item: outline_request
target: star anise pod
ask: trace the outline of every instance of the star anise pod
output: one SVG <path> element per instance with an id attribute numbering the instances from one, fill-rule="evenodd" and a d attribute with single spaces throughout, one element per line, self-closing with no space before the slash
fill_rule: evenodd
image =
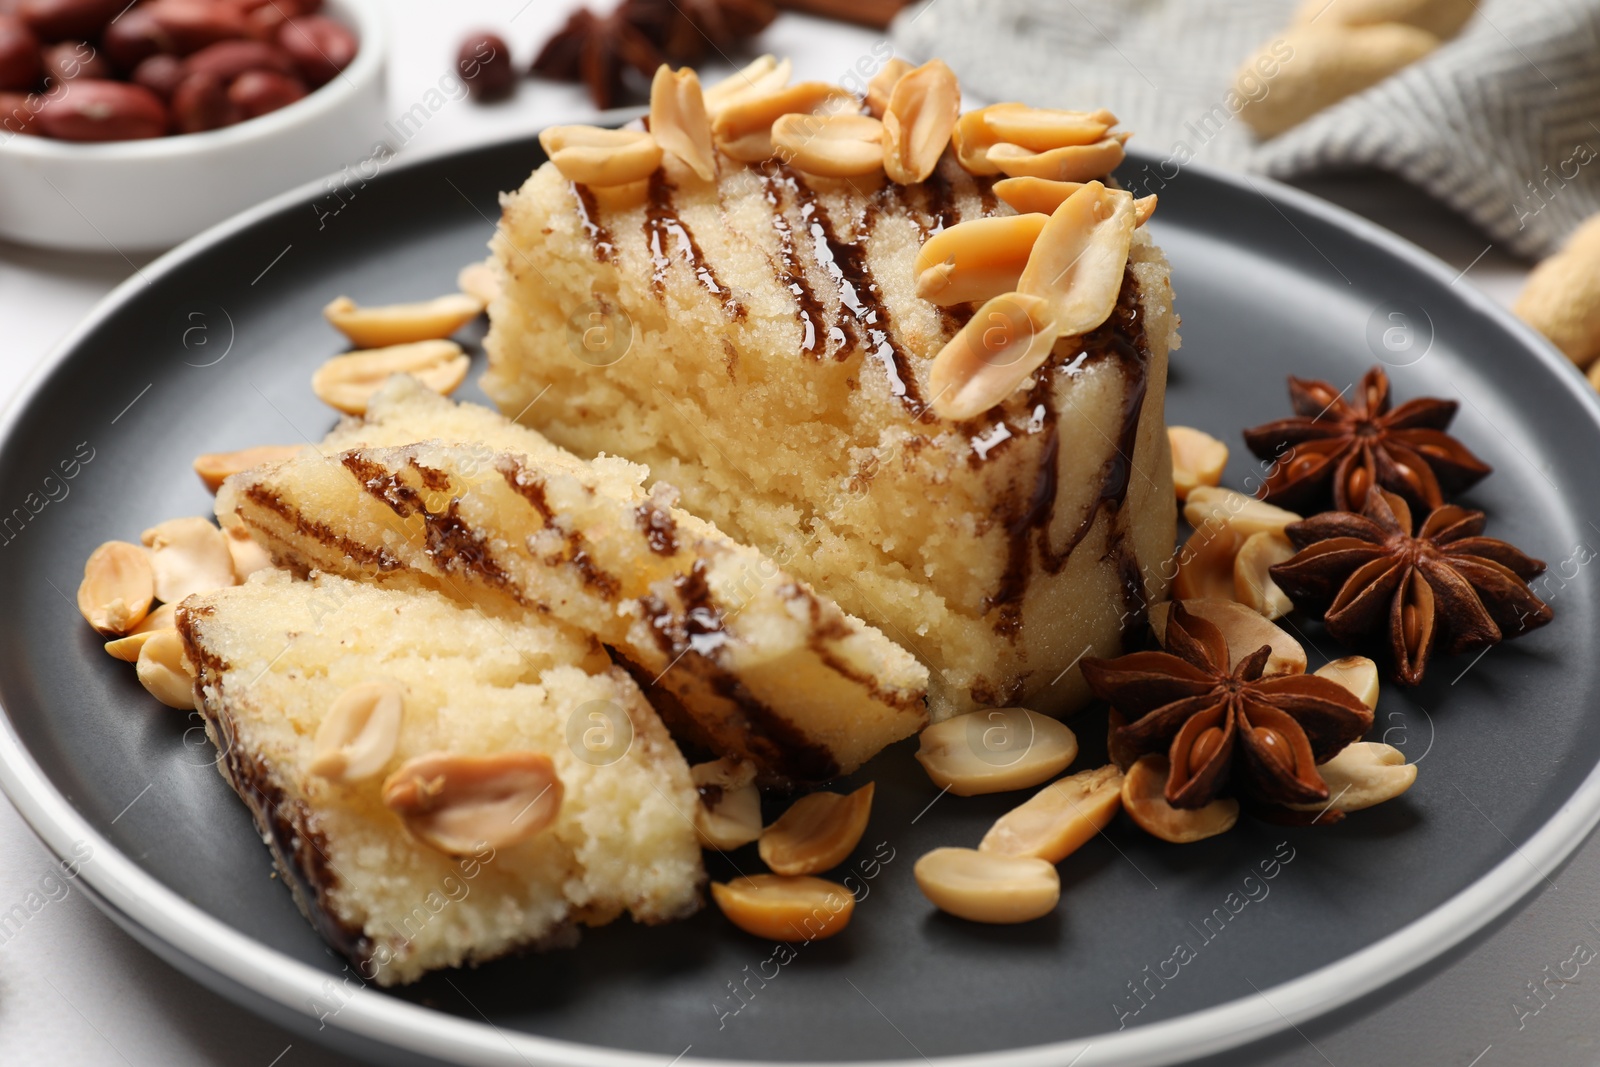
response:
<path id="1" fill-rule="evenodd" d="M 651 33 L 655 12 L 629 0 L 607 15 L 597 15 L 587 8 L 579 8 L 545 44 L 531 65 L 531 73 L 556 80 L 584 82 L 596 106 L 602 109 L 613 107 L 627 90 L 626 71 L 632 69 L 647 84 L 666 57 Z"/>
<path id="2" fill-rule="evenodd" d="M 745 39 L 763 31 L 776 17 L 778 9 L 768 0 L 629 0 L 639 13 L 639 18 L 657 28 L 656 39 L 670 58 L 677 63 L 697 64 L 709 55 L 726 57 L 727 53 L 738 49 Z"/>
<path id="3" fill-rule="evenodd" d="M 1553 612 L 1526 584 L 1546 567 L 1505 541 L 1482 536 L 1485 513 L 1447 504 L 1431 511 L 1414 534 L 1411 507 L 1397 494 L 1381 491 L 1369 494 L 1363 515 L 1344 511 L 1327 512 L 1288 526 L 1285 532 L 1299 553 L 1269 570 L 1272 578 L 1298 607 L 1323 614 L 1329 634 L 1346 645 L 1361 645 L 1385 629 L 1395 678 L 1406 685 L 1420 683 L 1433 650 L 1455 655 L 1493 645 L 1551 622 Z"/>
<path id="4" fill-rule="evenodd" d="M 1445 430 L 1459 407 L 1453 399 L 1416 398 L 1390 410 L 1390 381 L 1382 368 L 1376 366 L 1363 377 L 1351 401 L 1328 382 L 1288 378 L 1291 403 L 1297 414 L 1244 431 L 1245 443 L 1256 456 L 1274 462 L 1264 484 L 1264 499 L 1301 512 L 1320 510 L 1330 502 L 1336 510 L 1360 512 L 1363 507 L 1373 484 L 1403 496 L 1413 507 L 1432 510 L 1443 504 L 1447 495 L 1462 492 L 1492 470 Z"/>
<path id="5" fill-rule="evenodd" d="M 1109 660 L 1084 658 L 1081 669 L 1092 691 L 1122 717 L 1124 724 L 1112 729 L 1112 748 L 1134 756 L 1166 751 L 1171 765 L 1164 798 L 1176 808 L 1201 808 L 1225 792 L 1237 792 L 1249 800 L 1269 805 L 1316 803 L 1328 800 L 1329 790 L 1316 768 L 1372 727 L 1373 712 L 1344 687 L 1328 679 L 1306 674 L 1261 676 L 1272 650 L 1267 645 L 1242 658 L 1232 671 L 1229 646 L 1219 627 L 1173 603 L 1165 634 L 1166 651 L 1140 651 Z"/>

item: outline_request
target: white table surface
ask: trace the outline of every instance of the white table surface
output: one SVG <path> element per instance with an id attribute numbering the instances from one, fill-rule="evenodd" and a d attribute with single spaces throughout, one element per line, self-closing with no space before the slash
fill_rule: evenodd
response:
<path id="1" fill-rule="evenodd" d="M 1276 1065 L 1406 1063 L 1493 1067 L 1503 1064 L 1593 1064 L 1600 1056 L 1600 1031 L 1590 1023 L 1600 1005 L 1600 982 L 1547 986 L 1546 1007 L 1521 1021 L 1512 1006 L 1582 941 L 1600 949 L 1600 847 L 1591 840 L 1544 888 L 1487 936 L 1480 935 L 1432 967 L 1347 1009 L 1217 1063 Z M 76 889 L 40 909 L 16 934 L 0 942 L 0 1067 L 54 1064 L 225 1064 L 231 1067 L 310 1067 L 348 1062 L 233 1006 L 165 965 L 114 926 Z M 9 398 L 26 375 L 109 290 L 149 257 L 52 253 L 0 242 L 0 398 Z M 396 114 L 451 66 L 457 41 L 471 28 L 498 28 L 510 41 L 520 67 L 574 5 L 570 0 L 392 0 L 390 103 Z M 1493 248 L 1489 240 L 1419 194 L 1381 176 L 1319 179 L 1304 186 L 1367 215 L 1442 257 L 1503 304 L 1513 300 L 1528 267 Z M 491 107 L 452 102 L 406 147 L 405 154 L 434 151 L 577 118 L 592 110 L 580 89 L 523 81 L 515 101 Z M 763 49 L 795 57 L 797 78 L 836 79 L 879 38 L 871 31 L 785 14 L 764 34 Z M 9 804 L 0 797 L 0 913 L 39 889 L 53 868 L 53 860 Z"/>

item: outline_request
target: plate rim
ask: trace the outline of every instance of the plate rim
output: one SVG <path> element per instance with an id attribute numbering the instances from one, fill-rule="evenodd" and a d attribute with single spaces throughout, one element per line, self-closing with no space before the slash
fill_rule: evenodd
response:
<path id="1" fill-rule="evenodd" d="M 1160 1022 L 1023 1048 L 958 1055 L 863 1061 L 772 1061 L 787 1067 L 863 1067 L 930 1062 L 946 1067 L 1045 1067 L 1069 1061 L 1077 1067 L 1158 1067 L 1247 1045 L 1347 1005 L 1430 963 L 1515 907 L 1580 846 L 1600 820 L 1599 762 L 1554 814 L 1511 854 L 1434 909 L 1388 935 L 1320 968 L 1247 996 Z M 306 1031 L 320 1019 L 306 1010 L 329 979 L 328 973 L 290 958 L 208 914 L 147 873 L 98 833 L 51 782 L 22 743 L 9 713 L 0 705 L 0 787 L 36 835 L 61 860 L 85 842 L 94 852 L 78 869 L 92 901 L 122 927 L 131 924 L 170 951 L 151 950 L 181 970 L 199 967 L 225 978 L 227 998 L 258 1016 L 262 1011 L 237 989 L 270 1002 Z M 377 1049 L 398 1049 L 451 1062 L 511 1067 L 534 1064 L 568 1067 L 659 1067 L 660 1055 L 504 1030 L 361 987 L 326 1021 Z M 1461 276 L 1436 256 L 1352 211 L 1264 175 L 1232 172 L 1191 162 L 1182 169 L 1235 191 L 1256 193 L 1281 212 L 1286 207 L 1335 228 L 1453 290 L 1459 300 L 1512 335 L 1600 425 L 1600 397 L 1553 345 L 1477 288 L 1454 289 Z M 321 178 L 300 185 L 216 224 L 151 261 L 113 289 L 33 368 L 0 416 L 0 450 L 9 441 L 46 382 L 83 338 L 160 276 L 282 210 L 314 199 L 323 189 Z M 457 156 L 537 142 L 537 133 L 520 133 L 416 154 L 390 169 L 403 172 Z M 683 1056 L 676 1061 L 690 1067 L 733 1061 Z M 1156 155 L 1130 150 L 1130 162 L 1156 162 Z M 631 117 L 634 108 L 600 117 Z"/>

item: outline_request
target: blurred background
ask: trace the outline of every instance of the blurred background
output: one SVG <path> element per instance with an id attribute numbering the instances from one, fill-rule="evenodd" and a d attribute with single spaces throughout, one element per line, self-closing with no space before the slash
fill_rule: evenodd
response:
<path id="1" fill-rule="evenodd" d="M 303 63 L 334 62 L 312 97 L 340 103 L 320 119 L 280 108 L 322 76 L 299 65 L 279 80 L 223 78 L 230 108 L 260 108 L 261 117 L 220 130 L 215 153 L 164 138 L 118 144 L 86 169 L 71 157 L 72 115 L 20 133 L 39 116 L 15 118 L 18 93 L 0 93 L 13 118 L 0 142 L 0 231 L 26 240 L 0 240 L 0 396 L 9 400 L 27 375 L 102 297 L 158 254 L 163 226 L 177 238 L 283 188 L 374 158 L 404 161 L 641 103 L 649 47 L 697 64 L 710 83 L 765 51 L 793 58 L 795 79 L 861 83 L 892 53 L 916 62 L 941 54 L 961 76 L 965 106 L 1016 96 L 1038 104 L 1113 107 L 1158 168 L 1204 165 L 1251 168 L 1342 204 L 1431 251 L 1501 305 L 1515 305 L 1536 262 L 1552 254 L 1598 203 L 1586 165 L 1600 145 L 1600 20 L 1594 3 L 1468 2 L 1464 23 L 1437 12 L 1461 4 L 1398 3 L 1431 24 L 1338 40 L 1337 13 L 1276 0 L 1109 3 L 1086 0 L 934 0 L 899 14 L 895 0 L 800 0 L 767 23 L 764 0 L 680 0 L 699 20 L 687 41 L 650 29 L 649 18 L 685 13 L 672 1 L 627 0 L 638 22 L 610 18 L 616 0 L 599 0 L 592 18 L 571 0 L 368 0 L 322 13 L 368 29 L 367 58 L 337 57 L 337 38 L 321 39 Z M 0 1064 L 201 1064 L 301 1067 L 346 1062 L 225 1002 L 168 968 L 105 919 L 77 888 L 52 879 L 55 863 L 8 804 L 0 798 L 0 911 L 37 893 L 48 901 L 24 926 L 0 929 Z M 1314 1024 L 1227 1058 L 1231 1064 L 1433 1062 L 1431 1038 L 1482 1034 L 1479 1063 L 1596 1063 L 1600 987 L 1569 984 L 1530 1027 L 1511 1006 L 1600 919 L 1600 849 L 1590 844 L 1521 910 L 1417 975 Z M 1316 75 L 1263 108 L 1250 73 L 1286 41 Z M 1584 366 L 1593 329 L 1580 324 L 1561 346 Z M 156 162 L 116 153 L 161 140 Z M 1597 281 L 1600 269 L 1585 259 L 1566 271 Z M 190 122 L 207 123 L 199 96 L 184 105 Z M 0 82 L 12 46 L 0 32 Z M 170 183 L 192 180 L 197 192 L 179 197 Z M 541 52 L 549 78 L 526 75 Z M 179 200 L 194 200 L 196 217 L 174 213 Z M 31 1 L 0 0 L 0 17 Z"/>

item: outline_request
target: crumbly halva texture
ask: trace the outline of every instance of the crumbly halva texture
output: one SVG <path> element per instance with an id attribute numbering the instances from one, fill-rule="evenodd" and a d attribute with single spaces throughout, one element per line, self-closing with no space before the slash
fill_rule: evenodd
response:
<path id="1" fill-rule="evenodd" d="M 572 943 L 578 926 L 606 924 L 626 912 L 646 924 L 675 920 L 699 907 L 704 874 L 691 816 L 697 799 L 687 764 L 642 693 L 592 639 L 553 621 L 493 619 L 433 592 L 375 588 L 324 574 L 305 581 L 268 569 L 242 585 L 190 598 L 177 609 L 177 626 L 197 675 L 196 690 L 222 774 L 246 802 L 301 910 L 327 940 L 357 963 L 364 978 L 386 986 L 409 982 L 431 969 L 482 962 L 518 950 Z M 414 837 L 382 800 L 383 777 L 411 758 L 436 751 L 471 756 L 520 751 L 542 752 L 554 763 L 563 794 L 556 821 L 525 841 L 457 856 L 438 851 Z M 351 784 L 311 773 L 316 732 L 341 694 L 352 686 L 376 680 L 400 686 L 404 696 L 395 750 L 382 772 Z M 599 756 L 580 739 L 594 709 L 603 709 L 614 738 Z"/>
<path id="2" fill-rule="evenodd" d="M 485 390 L 499 406 L 580 455 L 621 454 L 681 490 L 683 506 L 771 556 L 823 594 L 900 642 L 930 668 L 929 712 L 936 719 L 984 705 L 1018 704 L 1059 715 L 1080 706 L 1089 696 L 1075 663 L 1081 655 L 1114 655 L 1167 585 L 1164 569 L 1175 536 L 1175 504 L 1163 412 L 1168 350 L 1178 345 L 1167 262 L 1143 228 L 1136 231 L 1120 297 L 1110 320 L 1086 336 L 1060 339 L 1049 361 L 1001 405 L 966 423 L 942 420 L 929 409 L 932 359 L 974 312 L 972 305 L 943 309 L 917 296 L 913 262 L 926 238 L 963 220 L 1014 213 L 993 192 L 993 179 L 969 175 L 948 152 L 928 180 L 911 186 L 805 176 L 774 160 L 746 167 L 720 155 L 717 180 L 704 182 L 669 154 L 642 191 L 586 189 L 546 163 L 503 202 L 503 221 L 492 244 L 504 286 L 492 305 Z"/>
<path id="3" fill-rule="evenodd" d="M 817 781 L 849 771 L 924 724 L 925 667 L 883 635 L 848 616 L 771 560 L 680 509 L 665 486 L 645 494 L 645 469 L 618 458 L 584 462 L 485 408 L 455 404 L 399 377 L 374 399 L 365 422 L 348 421 L 317 450 L 230 478 L 219 493 L 216 510 L 224 526 L 243 526 L 283 564 L 301 571 L 325 571 L 393 587 L 434 589 L 468 601 L 496 619 L 543 613 L 599 637 L 642 682 L 678 736 L 717 754 L 753 761 L 769 780 Z"/>

